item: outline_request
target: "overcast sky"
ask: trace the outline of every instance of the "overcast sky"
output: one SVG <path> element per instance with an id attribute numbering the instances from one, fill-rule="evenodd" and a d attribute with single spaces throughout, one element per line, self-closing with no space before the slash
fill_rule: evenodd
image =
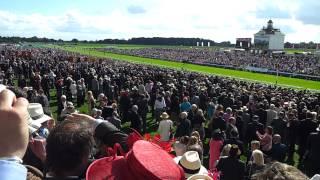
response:
<path id="1" fill-rule="evenodd" d="M 194 37 L 207 38 L 216 41 L 228 41 L 235 42 L 235 38 L 240 37 L 253 37 L 253 34 L 266 25 L 268 20 L 273 19 L 275 28 L 280 28 L 282 32 L 286 34 L 285 41 L 296 42 L 308 41 L 320 42 L 320 0 L 2 0 L 0 7 L 0 36 L 22 36 L 29 37 L 34 36 L 68 40 L 75 38 L 83 40 L 92 40 L 110 38 L 122 38 L 127 39 L 133 37 Z"/>

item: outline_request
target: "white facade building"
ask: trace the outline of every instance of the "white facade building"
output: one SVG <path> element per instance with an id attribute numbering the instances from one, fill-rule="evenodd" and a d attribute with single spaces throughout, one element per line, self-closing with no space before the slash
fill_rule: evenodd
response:
<path id="1" fill-rule="evenodd" d="M 263 27 L 260 31 L 255 34 L 254 35 L 254 43 L 256 48 L 260 48 L 266 50 L 283 50 L 284 48 L 284 41 L 285 35 L 278 29 L 273 28 L 273 24 L 272 20 L 269 20 L 268 23 L 267 28 Z"/>

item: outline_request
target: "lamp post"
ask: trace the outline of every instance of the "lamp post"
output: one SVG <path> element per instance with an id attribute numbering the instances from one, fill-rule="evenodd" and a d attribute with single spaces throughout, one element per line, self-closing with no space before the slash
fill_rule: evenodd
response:
<path id="1" fill-rule="evenodd" d="M 277 63 L 276 66 L 276 84 L 277 86 L 279 75 L 279 63 Z"/>

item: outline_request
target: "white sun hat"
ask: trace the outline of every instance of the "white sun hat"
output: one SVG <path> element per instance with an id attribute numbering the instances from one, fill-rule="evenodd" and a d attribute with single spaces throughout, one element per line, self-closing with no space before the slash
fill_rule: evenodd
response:
<path id="1" fill-rule="evenodd" d="M 29 123 L 30 131 L 34 131 L 32 133 L 40 128 L 42 123 L 43 123 L 52 119 L 51 117 L 45 114 L 44 113 L 42 105 L 38 103 L 29 103 L 28 110 L 30 118 L 29 119 Z"/>
<path id="2" fill-rule="evenodd" d="M 202 166 L 200 158 L 198 152 L 194 151 L 188 151 L 184 153 L 183 156 L 178 156 L 174 158 L 174 160 L 177 164 L 181 166 L 185 173 L 185 177 L 188 178 L 193 175 L 198 174 L 208 174 L 208 173 L 207 169 L 203 166 Z"/>
<path id="3" fill-rule="evenodd" d="M 0 93 L 7 88 L 6 87 L 6 86 L 2 84 L 0 84 Z"/>

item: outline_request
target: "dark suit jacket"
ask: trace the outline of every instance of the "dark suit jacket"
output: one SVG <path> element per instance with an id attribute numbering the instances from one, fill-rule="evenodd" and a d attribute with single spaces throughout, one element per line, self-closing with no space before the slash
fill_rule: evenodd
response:
<path id="1" fill-rule="evenodd" d="M 131 128 L 133 128 L 138 131 L 140 132 L 141 130 L 141 124 L 142 124 L 141 120 L 142 120 L 139 114 L 135 112 L 131 111 L 130 110 L 129 116 L 130 117 L 128 117 L 131 122 Z"/>
<path id="2" fill-rule="evenodd" d="M 320 162 L 320 132 L 314 132 L 316 133 L 311 133 L 308 138 L 307 143 L 307 150 L 309 151 L 309 155 L 308 159 L 312 161 L 313 162 L 317 162 L 317 166 L 319 167 L 320 165 L 319 160 Z M 316 165 L 315 163 L 314 165 Z"/>
<path id="3" fill-rule="evenodd" d="M 286 156 L 287 150 L 287 146 L 284 144 L 278 143 L 280 144 L 274 144 L 272 145 L 271 154 L 272 159 L 280 162 L 284 162 Z"/>
<path id="4" fill-rule="evenodd" d="M 249 123 L 247 128 L 246 137 L 246 138 L 249 143 L 253 140 L 258 140 L 256 133 L 256 131 L 259 131 L 261 134 L 263 131 L 263 126 L 264 128 L 263 124 L 262 124 L 257 121 L 253 121 Z"/>
<path id="5" fill-rule="evenodd" d="M 301 146 L 305 146 L 307 142 L 308 141 L 306 141 L 308 137 L 311 132 L 315 132 L 317 127 L 318 127 L 318 126 L 317 122 L 313 121 L 310 119 L 305 119 L 300 122 L 299 131 L 299 135 L 300 141 L 299 145 Z"/>
<path id="6" fill-rule="evenodd" d="M 226 157 L 228 158 L 221 158 L 218 163 L 217 166 L 217 168 L 220 172 L 221 170 L 221 180 L 242 180 L 244 179 L 245 171 L 245 163 L 241 161 L 236 158 Z"/>
<path id="7" fill-rule="evenodd" d="M 259 109 L 254 113 L 259 116 L 259 122 L 263 124 L 264 125 L 266 125 L 267 117 L 267 111 L 263 109 Z"/>
<path id="8" fill-rule="evenodd" d="M 284 119 L 280 118 L 276 118 L 272 120 L 271 125 L 273 128 L 273 133 L 275 134 L 279 134 L 283 139 L 284 137 L 287 123 Z"/>
<path id="9" fill-rule="evenodd" d="M 110 106 L 105 106 L 107 107 L 103 107 L 102 112 L 102 116 L 105 120 L 106 119 L 110 117 L 112 117 L 114 109 L 113 111 L 113 108 Z"/>
<path id="10" fill-rule="evenodd" d="M 95 130 L 95 137 L 100 140 L 106 145 L 110 147 L 113 147 L 115 143 L 119 143 L 123 149 L 124 151 L 128 151 L 127 142 L 128 135 L 122 132 L 114 126 L 114 125 L 107 121 L 104 121 L 97 126 Z"/>
<path id="11" fill-rule="evenodd" d="M 223 119 L 222 117 L 217 117 L 219 118 L 214 118 L 212 124 L 212 130 L 218 129 L 218 127 L 221 131 L 225 131 L 226 129 L 226 123 Z"/>
<path id="12" fill-rule="evenodd" d="M 175 137 L 190 136 L 191 132 L 191 121 L 188 119 L 184 119 L 180 121 L 179 125 L 178 125 L 176 130 Z"/>
<path id="13" fill-rule="evenodd" d="M 60 102 L 62 101 L 58 102 L 57 113 L 59 117 L 61 113 L 64 108 L 64 106 L 62 102 Z"/>

